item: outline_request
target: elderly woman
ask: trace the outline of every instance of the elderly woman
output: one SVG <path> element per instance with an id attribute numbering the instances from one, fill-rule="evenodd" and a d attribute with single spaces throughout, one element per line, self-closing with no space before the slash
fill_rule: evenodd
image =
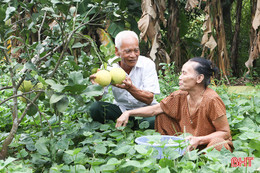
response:
<path id="1" fill-rule="evenodd" d="M 185 132 L 193 135 L 186 138 L 190 141 L 189 149 L 196 149 L 194 148 L 202 149 L 206 147 L 213 146 L 218 150 L 221 150 L 222 146 L 231 151 L 233 147 L 232 142 L 229 125 L 226 115 L 226 110 L 223 102 L 216 92 L 208 87 L 210 83 L 210 78 L 216 71 L 216 69 L 211 67 L 211 61 L 205 59 L 200 57 L 196 57 L 191 59 L 183 65 L 179 81 L 180 90 L 174 92 L 164 99 L 158 104 L 151 106 L 145 107 L 124 112 L 117 120 L 116 127 L 125 126 L 128 122 L 129 116 L 138 116 L 145 117 L 156 116 L 155 129 L 163 135 L 174 135 Z"/>

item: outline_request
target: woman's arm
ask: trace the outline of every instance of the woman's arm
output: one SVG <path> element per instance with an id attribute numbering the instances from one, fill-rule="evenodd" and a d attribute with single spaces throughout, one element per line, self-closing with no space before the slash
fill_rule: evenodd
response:
<path id="1" fill-rule="evenodd" d="M 215 126 L 216 130 L 216 132 L 214 132 L 208 135 L 204 136 L 190 136 L 186 138 L 186 139 L 190 140 L 190 144 L 189 149 L 193 149 L 197 147 L 199 145 L 208 144 L 212 139 L 217 138 L 221 138 L 225 140 L 226 140 L 231 136 L 230 131 L 229 124 L 226 116 L 224 115 L 220 117 L 213 121 L 213 125 Z"/>
<path id="2" fill-rule="evenodd" d="M 157 115 L 163 112 L 162 107 L 161 109 L 160 104 L 155 104 L 157 105 L 143 107 L 141 108 L 131 110 L 127 111 L 126 111 L 117 119 L 116 128 L 118 127 L 125 126 L 128 122 L 130 116 L 136 116 L 145 117 L 149 117 Z"/>

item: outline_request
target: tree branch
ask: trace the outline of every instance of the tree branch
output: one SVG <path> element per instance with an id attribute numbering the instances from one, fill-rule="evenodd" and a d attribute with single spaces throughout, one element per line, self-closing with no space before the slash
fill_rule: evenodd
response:
<path id="1" fill-rule="evenodd" d="M 32 91 L 21 93 L 23 94 L 17 94 L 10 97 L 9 97 L 1 102 L 0 101 L 0 105 L 3 104 L 9 100 L 17 97 L 21 97 L 22 95 L 22 97 L 27 94 L 29 94 L 35 92 L 40 92 L 41 93 L 45 91 L 43 90 L 32 90 Z"/>
<path id="2" fill-rule="evenodd" d="M 38 107 L 35 103 L 35 102 L 41 94 L 41 93 L 42 92 L 38 93 L 32 101 L 31 100 L 26 98 L 30 103 L 31 104 L 28 104 L 26 108 L 18 121 L 19 125 L 20 124 L 27 112 L 30 106 L 33 105 L 37 108 L 37 112 L 38 111 L 40 115 L 44 117 L 49 127 L 52 138 L 53 136 L 54 138 L 51 126 L 48 120 L 44 114 L 40 111 Z"/>
<path id="3" fill-rule="evenodd" d="M 69 43 L 72 38 L 73 35 L 77 30 L 86 25 L 90 23 L 89 22 L 85 22 L 87 23 L 84 23 L 80 25 L 72 31 L 69 35 L 64 47 L 60 56 L 57 63 L 56 64 L 56 65 L 53 71 L 50 75 L 50 77 L 53 77 L 55 73 L 58 68 L 58 67 L 60 64 L 64 54 L 65 54 L 65 52 L 67 49 Z"/>
<path id="4" fill-rule="evenodd" d="M 38 44 L 41 44 L 41 30 L 46 18 L 47 11 L 45 11 L 44 14 L 42 22 L 38 31 Z M 37 55 L 37 59 L 41 58 L 40 57 L 40 50 L 38 50 L 37 53 L 38 57 Z"/>
<path id="5" fill-rule="evenodd" d="M 0 88 L 0 92 L 2 90 L 8 89 L 11 89 L 13 87 L 11 86 L 7 86 Z"/>
<path id="6" fill-rule="evenodd" d="M 36 105 L 34 103 L 38 98 L 41 94 L 42 93 L 38 93 L 34 98 L 32 101 L 28 99 L 30 101 L 29 105 L 28 103 L 20 118 L 18 121 L 18 124 L 20 124 L 20 123 L 26 114 L 29 109 L 31 105 Z M 36 107 L 37 108 L 38 108 L 37 104 Z"/>

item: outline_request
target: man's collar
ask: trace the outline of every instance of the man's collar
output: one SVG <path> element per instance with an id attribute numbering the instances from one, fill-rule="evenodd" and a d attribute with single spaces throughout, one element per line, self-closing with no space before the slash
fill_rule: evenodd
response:
<path id="1" fill-rule="evenodd" d="M 140 59 L 141 56 L 139 55 L 137 62 L 135 66 L 138 67 L 142 67 L 142 65 Z"/>

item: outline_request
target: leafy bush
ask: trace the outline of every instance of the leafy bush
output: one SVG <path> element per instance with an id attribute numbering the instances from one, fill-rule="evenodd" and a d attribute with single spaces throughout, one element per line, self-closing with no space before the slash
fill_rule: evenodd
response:
<path id="1" fill-rule="evenodd" d="M 67 110 L 60 118 L 56 115 L 47 115 L 46 120 L 40 121 L 38 113 L 32 116 L 26 116 L 22 124 L 23 128 L 19 129 L 13 141 L 10 146 L 9 157 L 6 161 L 0 161 L 0 171 L 5 172 L 16 172 L 21 171 L 30 172 L 247 172 L 252 172 L 257 169 L 260 162 L 259 157 L 260 150 L 259 107 L 260 96 L 257 90 L 247 93 L 229 93 L 225 85 L 213 88 L 219 93 L 227 108 L 227 114 L 232 133 L 235 150 L 231 153 L 225 149 L 219 151 L 207 149 L 200 152 L 196 150 L 189 152 L 182 156 L 175 152 L 173 147 L 166 150 L 165 154 L 171 158 L 156 159 L 157 150 L 150 148 L 146 148 L 140 145 L 136 145 L 134 141 L 136 138 L 145 135 L 159 135 L 153 130 L 142 129 L 134 131 L 128 126 L 121 131 L 115 130 L 115 122 L 110 122 L 106 124 L 101 124 L 93 121 L 89 118 L 87 111 L 78 112 L 72 110 L 75 104 L 72 100 L 71 110 Z M 249 156 L 254 158 L 251 167 L 231 167 L 231 157 L 244 158 Z M 3 128 L 0 134 L 1 139 L 5 138 L 8 131 Z M 165 81 L 165 85 L 160 82 L 161 88 L 165 88 L 165 94 L 167 94 L 166 88 L 170 85 Z M 10 109 L 0 105 L 0 109 L 6 112 L 10 111 Z M 111 92 L 105 99 L 112 99 Z M 10 118 L 7 116 L 3 116 L 3 121 Z M 41 110 L 46 111 L 44 107 L 42 103 Z M 170 73 L 173 77 L 178 75 Z M 50 133 L 50 127 L 53 134 Z"/>
<path id="2" fill-rule="evenodd" d="M 159 83 L 160 87 L 160 95 L 156 95 L 155 97 L 159 103 L 160 101 L 171 93 L 179 89 L 179 74 L 174 71 L 176 71 L 175 68 L 174 62 L 173 62 L 169 64 L 165 63 L 160 63 L 161 68 L 158 72 Z"/>

